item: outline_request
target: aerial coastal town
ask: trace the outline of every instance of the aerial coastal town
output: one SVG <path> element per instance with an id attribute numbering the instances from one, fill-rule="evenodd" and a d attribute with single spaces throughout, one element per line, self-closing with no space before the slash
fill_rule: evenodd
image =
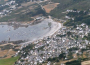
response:
<path id="1" fill-rule="evenodd" d="M 76 59 L 74 60 L 78 59 L 78 58 L 81 54 L 82 56 L 84 52 L 85 53 L 89 56 L 86 58 L 89 58 L 90 56 L 89 50 L 87 49 L 90 49 L 90 45 L 89 47 L 90 42 L 88 40 L 84 40 L 84 36 L 87 36 L 90 31 L 89 27 L 85 24 L 84 23 L 80 25 L 76 25 L 78 26 L 76 28 L 70 27 L 71 28 L 63 26 L 61 26 L 63 27 L 59 29 L 54 35 L 46 37 L 41 40 L 37 40 L 37 41 L 31 43 L 25 44 L 22 46 L 21 47 L 19 51 L 17 52 L 15 56 L 19 55 L 17 54 L 21 54 L 21 55 L 20 59 L 16 62 L 16 65 L 20 64 L 24 65 L 22 64 L 28 64 L 35 65 L 43 63 L 46 61 L 47 61 L 47 59 L 52 58 L 59 57 L 60 55 L 60 54 L 64 53 L 64 55 L 63 60 Z M 49 65 L 52 63 L 49 61 L 45 63 L 47 63 L 47 65 Z M 64 65 L 64 63 L 61 63 L 61 65 Z M 56 61 L 60 62 L 57 60 L 59 59 L 55 60 Z M 72 55 L 69 54 L 71 53 Z"/>
<path id="2" fill-rule="evenodd" d="M 0 31 L 3 31 L 4 31 L 4 33 L 2 32 L 0 34 L 1 38 L 0 36 L 0 63 L 3 64 L 5 59 L 10 60 L 9 62 L 14 60 L 13 65 L 90 65 L 90 18 L 90 9 L 82 10 L 72 8 L 74 9 L 71 9 L 67 8 L 67 9 L 61 12 L 61 16 L 63 13 L 63 17 L 59 18 L 52 17 L 54 16 L 53 13 L 57 16 L 56 12 L 59 8 L 59 5 L 63 3 L 64 2 L 60 3 L 54 3 L 54 1 L 55 0 L 26 0 L 30 2 L 27 3 L 27 5 L 25 1 L 23 4 L 19 4 L 15 2 L 18 0 L 10 0 L 10 1 L 3 3 L 5 4 L 0 5 L 0 9 L 4 7 L 5 9 L 0 10 L 0 18 L 11 16 L 12 17 L 13 12 L 17 17 L 20 15 L 22 19 L 22 20 L 17 20 L 21 22 L 17 22 L 16 17 L 16 19 L 7 20 L 11 22 L 0 22 Z M 28 8 L 26 7 L 30 8 L 25 10 L 22 8 Z M 65 4 L 64 8 L 67 7 L 67 4 Z M 51 9 L 51 10 L 48 9 L 50 5 Z M 56 9 L 55 12 L 54 11 L 54 7 Z M 12 38 L 16 41 L 14 41 L 10 38 Z M 54 5 L 56 4 L 56 6 L 53 6 L 53 3 Z M 29 35 L 32 33 L 32 34 L 30 37 Z M 5 40 L 4 37 L 3 36 L 5 36 L 6 36 Z M 33 9 L 35 6 L 35 10 Z M 29 17 L 31 18 L 27 18 L 27 16 Z M 10 36 L 7 37 L 7 34 L 8 35 Z M 0 20 L 3 21 L 1 18 Z M 73 0 L 74 2 L 75 4 L 75 1 Z M 15 11 L 19 10 L 18 11 L 18 12 Z M 22 21 L 23 19 L 25 21 Z M 2 36 L 2 33 L 4 35 Z M 21 37 L 19 36 L 20 34 L 21 36 Z M 37 36 L 36 37 L 36 38 L 33 37 Z M 7 60 L 6 63 L 8 63 Z M 32 38 L 31 40 L 29 39 Z M 48 5 L 47 3 L 48 1 Z M 12 33 L 13 31 L 13 35 Z M 40 14 L 37 14 L 38 13 Z M 38 15 L 35 15 L 36 14 Z M 13 21 L 14 20 L 16 21 Z M 34 27 L 35 26 L 37 27 Z M 7 27 L 9 28 L 6 28 Z M 5 31 L 4 30 L 5 28 Z M 21 31 L 22 30 L 24 31 Z"/>

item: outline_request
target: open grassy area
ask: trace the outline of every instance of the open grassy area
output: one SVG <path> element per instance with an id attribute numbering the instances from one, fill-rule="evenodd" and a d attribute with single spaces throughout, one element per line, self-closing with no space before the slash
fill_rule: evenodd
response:
<path id="1" fill-rule="evenodd" d="M 15 61 L 20 57 L 18 56 L 16 57 L 14 57 L 6 59 L 1 59 L 0 61 L 0 65 L 14 65 Z"/>

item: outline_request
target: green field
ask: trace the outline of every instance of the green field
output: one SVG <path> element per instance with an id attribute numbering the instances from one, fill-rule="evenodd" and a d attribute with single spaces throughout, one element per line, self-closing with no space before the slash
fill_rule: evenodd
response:
<path id="1" fill-rule="evenodd" d="M 6 59 L 1 59 L 0 61 L 0 65 L 14 65 L 15 61 L 20 57 L 18 56 L 16 57 L 14 57 Z"/>

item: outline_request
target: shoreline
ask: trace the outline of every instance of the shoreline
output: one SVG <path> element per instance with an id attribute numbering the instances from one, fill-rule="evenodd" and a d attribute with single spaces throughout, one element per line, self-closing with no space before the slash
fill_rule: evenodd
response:
<path id="1" fill-rule="evenodd" d="M 31 44 L 31 43 L 36 41 L 41 40 L 46 37 L 51 36 L 57 32 L 62 26 L 62 24 L 58 22 L 56 22 L 52 19 L 44 19 L 48 21 L 52 24 L 51 30 L 49 32 L 42 36 L 37 39 L 33 39 L 32 41 L 29 41 L 22 43 L 19 44 L 23 46 L 25 44 Z"/>
<path id="2" fill-rule="evenodd" d="M 52 24 L 51 27 L 50 31 L 43 35 L 37 38 L 35 38 L 31 41 L 27 40 L 29 41 L 22 42 L 16 45 L 21 45 L 22 46 L 26 44 L 31 44 L 33 42 L 41 40 L 45 38 L 53 36 L 62 26 L 62 24 L 58 22 L 56 22 L 52 19 L 44 19 L 47 21 L 51 23 Z M 2 45 L 2 44 L 1 43 L 1 45 Z"/>

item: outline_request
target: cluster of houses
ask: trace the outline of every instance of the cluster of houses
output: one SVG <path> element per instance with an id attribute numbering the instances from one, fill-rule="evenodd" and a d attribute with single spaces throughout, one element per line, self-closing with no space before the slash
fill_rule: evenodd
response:
<path id="1" fill-rule="evenodd" d="M 12 11 L 16 9 L 18 4 L 14 1 L 12 1 L 8 2 L 4 3 L 6 4 L 0 5 L 0 9 L 1 7 L 2 9 L 0 12 L 0 17 L 7 16 L 7 14 L 11 13 Z"/>
<path id="2" fill-rule="evenodd" d="M 61 12 L 64 13 L 75 12 L 79 13 L 81 11 L 69 10 L 64 11 L 66 12 Z M 74 20 L 74 18 L 72 17 L 70 17 L 66 15 L 65 17 L 66 19 L 70 19 Z"/>
<path id="3" fill-rule="evenodd" d="M 71 12 L 72 13 L 76 13 L 74 12 L 79 13 L 81 12 L 78 10 L 67 10 L 65 12 L 61 12 L 66 14 Z M 74 17 L 71 17 L 67 15 L 65 17 L 66 19 L 70 19 L 74 20 Z M 85 10 L 84 13 L 86 12 Z M 88 14 L 89 16 L 89 13 Z"/>
<path id="4" fill-rule="evenodd" d="M 17 5 L 18 7 L 18 3 L 15 2 L 15 0 L 11 0 L 11 1 L 4 3 L 6 4 L 0 5 L 0 8 L 3 10 L 0 10 L 0 17 L 2 17 L 6 16 L 14 10 L 18 8 Z M 46 1 L 48 0 L 30 0 L 30 2 L 41 2 Z"/>
<path id="5" fill-rule="evenodd" d="M 30 0 L 30 2 L 37 2 L 38 1 L 39 2 L 46 1 L 48 0 Z"/>
<path id="6" fill-rule="evenodd" d="M 27 49 L 29 50 L 28 55 L 27 53 L 26 57 L 21 56 L 20 60 L 17 61 L 16 65 L 19 64 L 26 65 L 24 64 L 35 65 L 40 64 L 47 60 L 48 58 L 52 58 L 57 57 L 63 52 L 64 52 L 66 56 L 65 57 L 64 59 L 66 60 L 70 58 L 68 58 L 69 53 L 68 49 L 74 48 L 78 48 L 78 49 L 73 51 L 74 54 L 81 54 L 83 53 L 79 50 L 88 48 L 86 46 L 90 44 L 90 42 L 87 40 L 82 40 L 84 36 L 87 36 L 90 31 L 89 27 L 85 24 L 84 23 L 80 25 L 76 25 L 78 26 L 75 28 L 72 27 L 68 28 L 69 27 L 64 27 L 60 28 L 60 30 L 58 31 L 53 35 L 49 37 L 46 37 L 41 40 L 38 40 L 33 43 L 29 43 L 32 44 L 36 45 L 34 46 L 32 51 L 32 49 Z M 26 52 L 22 50 L 23 46 L 24 48 L 28 46 L 30 44 L 24 44 L 21 48 L 21 50 L 16 53 L 16 57 L 20 51 L 21 54 L 25 54 L 28 52 Z M 47 65 L 51 65 L 51 64 L 50 60 L 47 64 Z M 76 56 L 73 56 L 73 58 L 76 58 Z M 69 35 L 68 32 L 72 33 Z M 62 62 L 61 65 L 64 65 Z M 21 61 L 22 59 L 23 61 L 23 62 Z"/>

